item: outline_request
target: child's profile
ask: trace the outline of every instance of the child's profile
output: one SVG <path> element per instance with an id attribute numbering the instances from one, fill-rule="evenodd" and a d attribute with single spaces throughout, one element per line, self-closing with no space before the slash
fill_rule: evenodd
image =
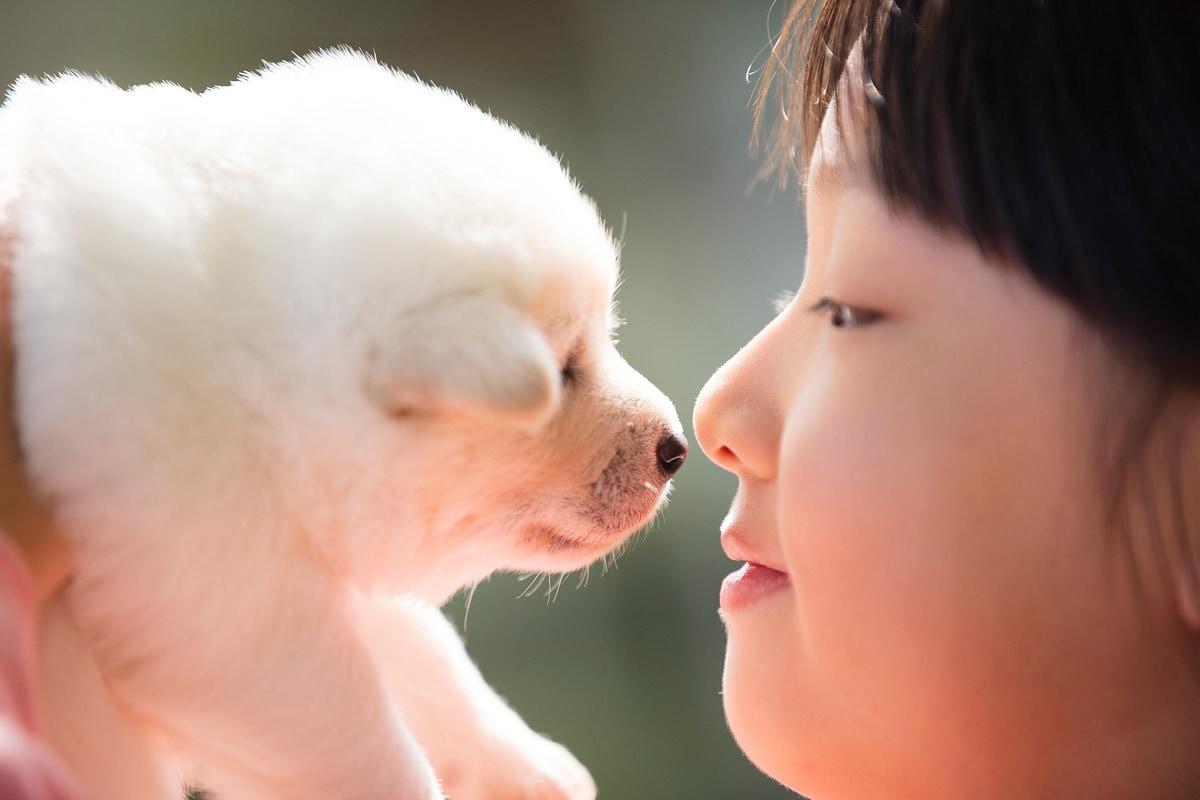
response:
<path id="1" fill-rule="evenodd" d="M 1197 14 L 1180 6 L 1107 3 L 828 2 L 795 6 L 767 68 L 761 103 L 782 104 L 770 148 L 782 175 L 793 169 L 804 181 L 808 239 L 802 284 L 785 309 L 710 380 L 695 406 L 696 438 L 712 460 L 739 477 L 739 489 L 721 531 L 726 554 L 749 565 L 728 579 L 721 594 L 728 639 L 723 698 L 730 727 L 746 754 L 767 774 L 813 798 L 1200 797 L 1200 231 L 1194 220 L 1200 189 L 1197 92 L 1177 77 L 1195 73 Z"/>

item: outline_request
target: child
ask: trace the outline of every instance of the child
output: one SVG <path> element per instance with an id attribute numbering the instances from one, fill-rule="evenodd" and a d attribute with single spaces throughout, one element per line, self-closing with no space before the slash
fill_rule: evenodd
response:
<path id="1" fill-rule="evenodd" d="M 760 768 L 793 789 L 820 800 L 923 798 L 1200 798 L 1200 143 L 1200 14 L 1189 3 L 828 1 L 794 7 L 763 75 L 759 112 L 777 89 L 781 112 L 770 146 L 782 178 L 793 166 L 804 182 L 808 237 L 803 283 L 784 311 L 709 380 L 697 403 L 694 429 L 705 452 L 741 482 L 720 537 L 727 555 L 748 565 L 725 581 L 720 598 L 729 639 L 724 680 L 725 711 L 738 743 Z"/>

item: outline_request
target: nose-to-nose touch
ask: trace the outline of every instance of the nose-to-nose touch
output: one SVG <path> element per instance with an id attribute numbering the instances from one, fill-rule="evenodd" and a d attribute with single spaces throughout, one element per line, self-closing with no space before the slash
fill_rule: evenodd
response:
<path id="1" fill-rule="evenodd" d="M 659 441 L 656 452 L 660 468 L 669 477 L 675 474 L 682 466 L 686 459 L 688 448 L 688 442 L 682 435 L 668 432 Z"/>

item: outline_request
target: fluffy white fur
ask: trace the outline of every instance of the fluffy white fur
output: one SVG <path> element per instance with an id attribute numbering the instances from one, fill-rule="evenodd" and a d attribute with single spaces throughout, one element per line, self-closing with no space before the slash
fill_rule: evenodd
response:
<path id="1" fill-rule="evenodd" d="M 198 95 L 168 83 L 122 89 L 78 74 L 16 83 L 0 113 L 0 220 L 13 252 L 18 428 L 32 475 L 56 506 L 73 550 L 75 573 L 67 593 L 47 617 L 43 666 L 52 737 L 98 799 L 179 796 L 147 754 L 162 747 L 185 754 L 203 783 L 228 798 L 489 798 L 592 798 L 592 779 L 567 751 L 535 734 L 489 690 L 435 605 L 497 569 L 561 571 L 580 567 L 616 546 L 651 517 L 669 490 L 655 447 L 680 427 L 670 402 L 620 358 L 611 341 L 618 252 L 594 208 L 546 149 L 456 97 L 345 50 L 276 65 Z"/>

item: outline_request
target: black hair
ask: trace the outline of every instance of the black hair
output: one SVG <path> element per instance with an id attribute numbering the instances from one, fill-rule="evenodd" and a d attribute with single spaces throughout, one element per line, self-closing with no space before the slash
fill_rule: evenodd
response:
<path id="1" fill-rule="evenodd" d="M 839 131 L 847 114 L 863 137 L 863 167 L 888 204 L 965 238 L 1025 270 L 1036 283 L 1074 309 L 1140 378 L 1141 399 L 1122 408 L 1120 446 L 1108 449 L 1110 519 L 1135 492 L 1150 504 L 1154 480 L 1130 480 L 1131 469 L 1179 396 L 1200 396 L 1200 11 L 1192 3 L 1146 0 L 800 0 L 791 10 L 764 65 L 757 90 L 756 141 L 771 115 L 765 171 L 785 186 L 791 177 L 803 179 L 825 113 L 839 91 L 855 95 L 837 102 Z M 1166 476 L 1174 515 L 1171 547 L 1200 584 L 1200 520 L 1187 520 L 1187 476 L 1180 445 Z M 851 55 L 862 59 L 852 87 L 843 78 Z M 1182 443 L 1183 428 L 1169 435 Z"/>

